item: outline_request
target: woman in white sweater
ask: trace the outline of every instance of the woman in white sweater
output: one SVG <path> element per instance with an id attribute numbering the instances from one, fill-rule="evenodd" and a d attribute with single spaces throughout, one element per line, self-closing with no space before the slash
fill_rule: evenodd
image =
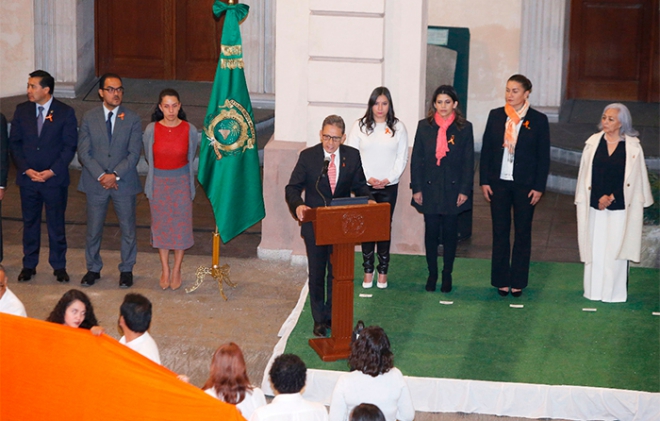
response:
<path id="1" fill-rule="evenodd" d="M 413 421 L 415 414 L 411 394 L 401 371 L 394 367 L 392 354 L 389 340 L 383 329 L 378 326 L 369 326 L 360 331 L 358 336 L 351 346 L 351 353 L 348 361 L 352 372 L 342 374 L 339 378 L 332 395 L 329 413 L 329 421 L 347 421 L 350 413 L 355 407 L 362 403 L 369 403 L 375 405 L 381 410 L 387 421 Z"/>
<path id="2" fill-rule="evenodd" d="M 219 347 L 214 353 L 210 370 L 210 375 L 203 388 L 207 394 L 225 402 L 236 406 L 245 419 L 249 419 L 253 412 L 258 408 L 266 405 L 266 401 L 265 396 L 261 389 L 250 384 L 246 371 L 245 360 L 242 352 L 236 343 L 230 342 Z"/>
<path id="3" fill-rule="evenodd" d="M 408 158 L 408 136 L 404 124 L 396 118 L 390 92 L 386 87 L 379 87 L 374 89 L 369 98 L 367 111 L 363 117 L 355 121 L 348 135 L 347 144 L 356 148 L 360 151 L 364 174 L 373 196 L 378 203 L 390 203 L 390 212 L 392 217 L 396 203 L 399 180 L 405 168 Z M 382 241 L 377 243 L 362 243 L 364 275 L 363 288 L 369 288 L 373 286 L 375 255 L 376 244 L 379 263 L 377 268 L 378 274 L 377 287 L 382 288 L 387 288 L 387 276 L 390 257 L 390 241 Z"/>

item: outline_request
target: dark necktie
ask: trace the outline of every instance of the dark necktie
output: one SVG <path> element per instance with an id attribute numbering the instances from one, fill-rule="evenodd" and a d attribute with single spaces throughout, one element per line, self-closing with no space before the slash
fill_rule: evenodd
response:
<path id="1" fill-rule="evenodd" d="M 106 123 L 108 138 L 110 142 L 112 139 L 112 119 L 113 113 L 112 111 L 108 113 L 108 117 Z"/>
<path id="2" fill-rule="evenodd" d="M 38 132 L 38 136 L 40 136 L 43 127 L 44 121 L 43 115 L 44 107 L 42 106 L 38 106 L 37 125 Z"/>

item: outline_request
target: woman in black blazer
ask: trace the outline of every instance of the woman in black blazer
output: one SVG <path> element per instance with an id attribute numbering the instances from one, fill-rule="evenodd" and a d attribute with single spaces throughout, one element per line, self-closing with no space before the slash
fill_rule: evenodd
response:
<path id="1" fill-rule="evenodd" d="M 457 224 L 458 214 L 471 208 L 472 204 L 469 199 L 473 187 L 474 167 L 474 145 L 472 124 L 466 120 L 458 108 L 458 96 L 453 86 L 443 85 L 436 89 L 431 99 L 427 117 L 418 123 L 411 160 L 411 187 L 413 191 L 412 205 L 419 211 L 424 214 L 426 259 L 429 273 L 426 286 L 426 291 L 435 291 L 438 277 L 438 267 L 437 260 L 440 231 L 442 228 L 443 263 L 441 291 L 446 293 L 452 290 L 452 273 L 458 237 Z"/>
<path id="2" fill-rule="evenodd" d="M 532 83 L 525 76 L 517 74 L 510 77 L 507 83 L 505 97 L 506 105 L 490 112 L 483 138 L 483 143 L 480 162 L 480 183 L 484 197 L 490 204 L 491 209 L 493 241 L 491 271 L 491 284 L 498 289 L 500 296 L 506 296 L 510 291 L 514 297 L 519 297 L 528 283 L 529 264 L 531 251 L 531 233 L 533 212 L 545 189 L 550 164 L 550 142 L 548 118 L 543 114 L 529 107 L 528 97 L 532 89 Z M 510 246 L 511 211 L 513 207 L 515 233 L 513 253 Z"/>

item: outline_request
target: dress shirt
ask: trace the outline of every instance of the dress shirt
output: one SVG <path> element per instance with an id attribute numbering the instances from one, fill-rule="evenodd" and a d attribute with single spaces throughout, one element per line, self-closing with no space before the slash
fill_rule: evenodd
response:
<path id="1" fill-rule="evenodd" d="M 291 394 L 281 394 L 276 396 L 271 403 L 263 407 L 257 409 L 250 418 L 250 421 L 328 421 L 328 414 L 324 405 L 320 403 L 305 400 L 300 393 L 295 393 Z"/>
<path id="2" fill-rule="evenodd" d="M 6 288 L 5 292 L 0 299 L 0 312 L 3 313 L 10 314 L 18 316 L 27 317 L 26 311 L 24 306 L 15 294 L 8 288 Z"/>
<path id="3" fill-rule="evenodd" d="M 334 153 L 335 157 L 334 158 L 334 162 L 336 170 L 336 178 L 335 182 L 339 181 L 340 167 L 339 163 L 341 162 L 340 158 L 340 154 L 339 147 Z M 331 154 L 324 150 L 324 160 L 330 160 L 331 158 Z"/>
<path id="4" fill-rule="evenodd" d="M 157 364 L 161 364 L 158 347 L 153 339 L 147 331 L 139 337 L 127 343 L 125 336 L 122 336 L 119 341 L 121 343 L 127 346 L 142 355 L 157 363 Z"/>
<path id="5" fill-rule="evenodd" d="M 47 116 L 54 97 L 52 95 L 50 98 L 45 104 L 41 105 L 37 103 L 35 103 L 35 117 L 39 115 L 39 106 L 43 107 L 43 114 L 44 120 L 46 116 Z"/>
<path id="6" fill-rule="evenodd" d="M 113 113 L 112 117 L 111 117 L 112 131 L 114 133 L 115 124 L 118 112 L 119 107 L 115 107 L 113 110 L 109 110 L 104 103 L 103 107 L 104 115 L 104 121 L 107 121 L 108 117 L 108 115 L 111 111 Z"/>

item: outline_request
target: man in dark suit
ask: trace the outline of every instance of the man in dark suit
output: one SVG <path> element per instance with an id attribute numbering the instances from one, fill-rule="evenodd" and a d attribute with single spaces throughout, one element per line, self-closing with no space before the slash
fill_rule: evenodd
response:
<path id="1" fill-rule="evenodd" d="M 8 136 L 7 121 L 4 115 L 0 113 L 0 263 L 3 259 L 3 244 L 2 229 L 1 210 L 1 206 L 7 184 L 8 168 Z"/>
<path id="2" fill-rule="evenodd" d="M 332 115 L 325 118 L 320 133 L 321 143 L 302 151 L 285 190 L 285 197 L 290 210 L 299 221 L 303 220 L 305 212 L 309 209 L 329 205 L 333 198 L 349 197 L 352 191 L 358 196 L 368 196 L 372 199 L 364 174 L 359 151 L 343 144 L 346 139 L 344 121 L 340 116 Z M 308 261 L 310 303 L 314 322 L 313 335 L 321 337 L 325 336 L 331 323 L 332 292 L 333 274 L 329 257 L 332 251 L 331 246 L 317 246 L 312 222 L 302 223 L 301 233 L 305 243 Z M 305 200 L 301 198 L 305 190 Z"/>
<path id="3" fill-rule="evenodd" d="M 142 148 L 142 132 L 141 121 L 138 115 L 121 105 L 124 91 L 121 78 L 114 74 L 105 74 L 100 79 L 98 92 L 103 102 L 102 106 L 88 111 L 83 117 L 78 145 L 78 156 L 83 168 L 78 189 L 87 194 L 87 231 L 85 252 L 87 271 L 81 281 L 81 286 L 92 286 L 99 277 L 103 264 L 100 254 L 100 249 L 104 223 L 109 202 L 111 199 L 118 218 L 121 232 L 121 258 L 119 287 L 127 288 L 133 285 L 133 267 L 136 261 L 137 251 L 136 226 L 136 197 L 142 190 L 137 171 L 137 166 Z"/>
<path id="4" fill-rule="evenodd" d="M 49 261 L 58 282 L 69 282 L 69 276 L 66 271 L 66 256 L 67 246 L 65 232 L 65 214 L 68 197 L 68 188 L 70 181 L 68 167 L 76 151 L 77 137 L 77 122 L 74 111 L 71 107 L 53 98 L 54 78 L 42 69 L 30 73 L 27 86 L 28 101 L 18 105 L 12 121 L 9 145 L 17 171 L 16 183 L 19 187 L 24 228 L 23 237 L 23 268 L 18 277 L 19 282 L 28 282 L 35 273 L 39 257 L 42 210 L 45 204 L 47 226 L 49 241 Z"/>

